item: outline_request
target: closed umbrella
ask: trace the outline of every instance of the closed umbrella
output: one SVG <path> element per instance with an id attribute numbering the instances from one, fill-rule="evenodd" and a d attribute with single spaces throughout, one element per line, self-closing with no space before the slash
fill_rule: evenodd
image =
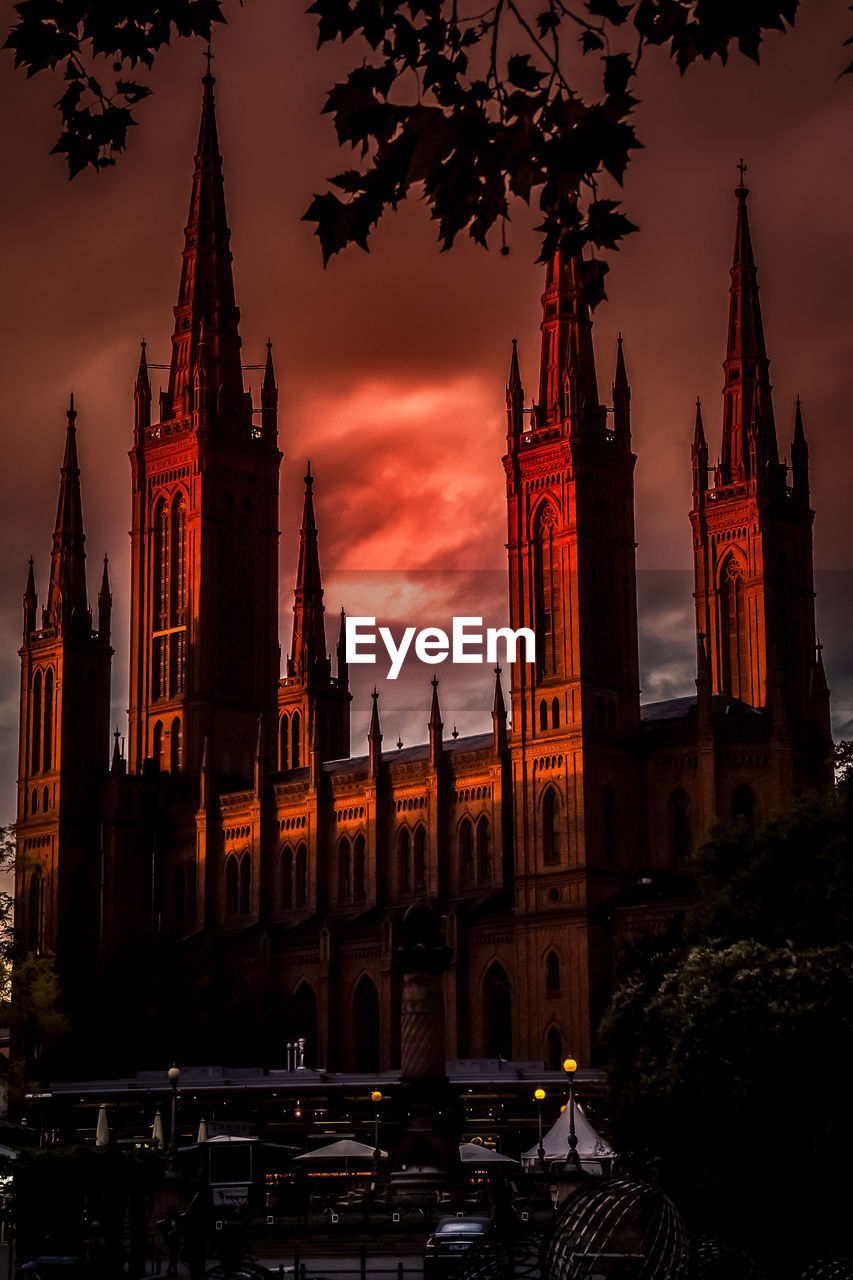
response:
<path id="1" fill-rule="evenodd" d="M 152 1140 L 154 1145 L 162 1149 L 165 1145 L 164 1128 L 159 1108 L 155 1113 L 152 1129 Z"/>
<path id="2" fill-rule="evenodd" d="M 106 1104 L 101 1104 L 99 1109 L 96 1128 L 95 1143 L 99 1146 L 105 1146 L 109 1144 L 110 1138 Z"/>
<path id="3" fill-rule="evenodd" d="M 208 1142 L 207 1122 L 203 1117 L 200 1122 L 197 1137 L 197 1143 Z"/>

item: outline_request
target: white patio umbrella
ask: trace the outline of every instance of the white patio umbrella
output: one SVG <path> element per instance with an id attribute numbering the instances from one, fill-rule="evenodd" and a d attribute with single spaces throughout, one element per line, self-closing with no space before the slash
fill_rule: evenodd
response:
<path id="1" fill-rule="evenodd" d="M 95 1144 L 99 1146 L 105 1146 L 109 1144 L 110 1138 L 106 1104 L 101 1104 L 99 1108 L 96 1129 Z"/>
<path id="2" fill-rule="evenodd" d="M 486 1147 L 479 1143 L 469 1142 L 460 1145 L 459 1152 L 461 1163 L 475 1167 L 482 1168 L 495 1165 L 504 1165 L 519 1166 L 519 1161 Z"/>
<path id="3" fill-rule="evenodd" d="M 373 1159 L 375 1148 L 350 1139 L 344 1139 L 302 1154 L 296 1157 L 295 1160 L 309 1162 L 323 1162 L 359 1160 L 366 1163 Z M 386 1157 L 388 1152 L 380 1151 L 380 1157 Z"/>
<path id="4" fill-rule="evenodd" d="M 575 1102 L 574 1111 L 574 1124 L 577 1141 L 577 1152 L 581 1165 L 589 1172 L 598 1174 L 608 1171 L 617 1154 L 595 1129 L 587 1118 L 581 1105 Z M 569 1149 L 570 1112 L 567 1105 L 543 1140 L 545 1162 L 551 1162 L 566 1159 Z M 538 1158 L 538 1143 L 522 1154 L 522 1163 L 526 1166 L 534 1165 Z"/>
<path id="5" fill-rule="evenodd" d="M 197 1137 L 197 1143 L 208 1142 L 208 1135 L 206 1119 L 202 1118 L 200 1122 Z"/>
<path id="6" fill-rule="evenodd" d="M 160 1110 L 158 1109 L 155 1113 L 152 1129 L 152 1140 L 154 1145 L 162 1149 L 165 1145 L 164 1129 Z"/>

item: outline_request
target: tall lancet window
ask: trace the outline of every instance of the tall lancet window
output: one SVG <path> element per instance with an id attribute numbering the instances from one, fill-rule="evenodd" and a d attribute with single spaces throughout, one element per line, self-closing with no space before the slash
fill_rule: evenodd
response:
<path id="1" fill-rule="evenodd" d="M 155 506 L 153 522 L 154 540 L 153 573 L 152 659 L 151 692 L 154 699 L 167 696 L 169 688 L 168 679 L 168 631 L 170 619 L 170 576 L 169 551 L 170 541 L 169 514 L 165 501 L 160 499 Z"/>
<path id="2" fill-rule="evenodd" d="M 186 615 L 187 593 L 187 509 L 184 494 L 179 494 L 172 504 L 170 539 L 170 665 L 169 686 L 171 696 L 183 692 L 185 687 L 186 671 Z"/>
<path id="3" fill-rule="evenodd" d="M 561 576 L 558 550 L 555 546 L 556 510 L 550 503 L 546 503 L 537 514 L 534 532 L 534 578 L 536 651 L 538 674 L 541 678 L 557 672 L 557 652 L 558 622 L 562 603 Z"/>
<path id="4" fill-rule="evenodd" d="M 749 635 L 743 574 L 738 562 L 733 556 L 729 556 L 723 567 L 720 582 L 720 635 L 722 655 L 722 683 L 723 691 L 746 702 L 751 702 L 751 688 L 749 658 Z"/>

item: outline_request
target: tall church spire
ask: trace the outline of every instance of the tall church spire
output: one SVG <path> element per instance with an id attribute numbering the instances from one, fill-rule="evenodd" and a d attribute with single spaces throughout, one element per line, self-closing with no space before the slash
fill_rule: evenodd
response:
<path id="1" fill-rule="evenodd" d="M 183 263 L 175 319 L 168 389 L 163 407 L 164 417 L 178 416 L 190 412 L 202 324 L 205 330 L 205 357 L 204 384 L 218 395 L 218 412 L 232 419 L 242 406 L 244 397 L 238 327 L 240 310 L 236 307 L 231 265 L 230 232 L 227 223 L 221 157 L 217 135 L 213 86 L 215 78 L 209 73 L 203 77 L 203 103 L 183 256 Z"/>
<path id="2" fill-rule="evenodd" d="M 323 592 L 319 559 L 317 527 L 315 519 L 313 497 L 313 479 L 309 461 L 305 478 L 305 491 L 294 605 L 294 621 L 289 669 L 295 674 L 301 674 L 303 680 L 309 679 L 319 666 L 327 663 L 324 617 Z"/>
<path id="3" fill-rule="evenodd" d="M 580 259 L 558 252 L 548 265 L 542 303 L 543 309 L 539 399 L 539 420 L 541 424 L 569 420 L 570 430 L 576 434 L 582 425 L 588 423 L 590 416 L 599 413 L 598 389 L 592 338 L 592 324 L 588 305 L 584 298 Z"/>
<path id="4" fill-rule="evenodd" d="M 721 480 L 724 484 L 750 475 L 750 430 L 755 416 L 757 453 L 767 465 L 778 464 L 778 452 L 772 406 L 769 371 L 758 292 L 757 275 L 749 227 L 747 203 L 748 190 L 743 183 L 744 166 L 741 162 L 741 180 L 735 192 L 737 203 L 736 233 L 731 278 L 727 351 L 724 367 L 725 374 Z"/>
<path id="5" fill-rule="evenodd" d="M 45 617 L 47 625 L 67 626 L 73 619 L 86 618 L 88 606 L 87 596 L 82 506 L 76 438 L 76 412 L 72 393 L 67 414 L 65 450 L 61 471 L 56 523 L 53 538 L 50 580 Z"/>

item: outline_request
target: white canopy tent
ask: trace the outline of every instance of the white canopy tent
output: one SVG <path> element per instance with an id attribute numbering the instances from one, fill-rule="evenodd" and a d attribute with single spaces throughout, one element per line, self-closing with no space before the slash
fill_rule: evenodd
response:
<path id="1" fill-rule="evenodd" d="M 582 1168 L 589 1173 L 597 1175 L 609 1174 L 617 1154 L 594 1128 L 586 1117 L 580 1104 L 574 1103 L 574 1123 L 577 1140 L 577 1152 Z M 556 1162 L 563 1162 L 567 1158 L 569 1150 L 570 1111 L 568 1104 L 549 1131 L 543 1137 L 544 1156 L 546 1165 Z M 538 1143 L 522 1154 L 522 1165 L 529 1169 L 538 1159 Z"/>

